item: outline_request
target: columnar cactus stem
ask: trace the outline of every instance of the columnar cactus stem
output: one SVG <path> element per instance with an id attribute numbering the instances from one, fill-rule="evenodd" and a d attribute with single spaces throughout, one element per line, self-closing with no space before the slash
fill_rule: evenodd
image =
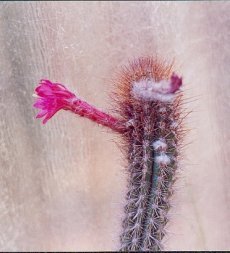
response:
<path id="1" fill-rule="evenodd" d="M 172 128 L 169 124 L 175 123 L 175 119 L 176 120 L 172 114 L 171 104 L 165 105 L 160 104 L 155 107 L 158 120 L 156 124 L 158 131 L 156 131 L 154 138 L 155 141 L 152 143 L 153 147 L 153 174 L 151 190 L 149 202 L 149 206 L 148 215 L 146 221 L 146 229 L 144 238 L 143 243 L 143 250 L 159 250 L 162 248 L 161 241 L 165 233 L 164 227 L 167 222 L 167 213 L 170 206 L 169 202 L 169 198 L 172 192 L 172 180 L 175 173 L 175 160 L 177 155 L 172 142 L 175 138 L 173 135 Z"/>
<path id="2" fill-rule="evenodd" d="M 130 68 L 125 69 L 118 82 L 119 89 L 117 95 L 117 100 L 119 107 L 118 112 L 122 117 L 123 121 L 127 123 L 127 129 L 123 136 L 126 147 L 129 165 L 130 177 L 126 199 L 127 203 L 125 207 L 125 215 L 123 223 L 123 231 L 121 237 L 121 251 L 129 251 L 162 250 L 161 241 L 165 233 L 163 228 L 167 222 L 167 213 L 170 206 L 169 199 L 172 189 L 173 178 L 176 170 L 176 159 L 178 151 L 177 143 L 179 136 L 179 126 L 177 122 L 180 116 L 180 104 L 181 96 L 174 93 L 181 87 L 182 79 L 171 73 L 171 66 L 166 66 L 150 58 L 142 58 L 131 64 Z"/>
<path id="3" fill-rule="evenodd" d="M 182 94 L 177 92 L 182 84 L 182 79 L 171 71 L 172 65 L 163 64 L 151 58 L 140 58 L 125 69 L 119 79 L 116 83 L 118 90 L 114 98 L 117 106 L 116 111 L 120 117 L 116 118 L 108 114 L 103 112 L 79 98 L 62 84 L 54 83 L 47 80 L 41 80 L 40 84 L 35 90 L 38 98 L 34 106 L 42 110 L 37 114 L 38 119 L 44 116 L 43 124 L 55 114 L 55 113 L 61 109 L 72 111 L 74 113 L 87 118 L 101 125 L 108 127 L 122 136 L 124 144 L 123 148 L 126 153 L 128 164 L 128 189 L 126 197 L 125 214 L 122 226 L 123 231 L 120 237 L 121 246 L 120 251 L 157 251 L 162 249 L 162 240 L 165 234 L 164 228 L 168 220 L 167 214 L 170 207 L 170 203 L 169 199 L 173 191 L 172 188 L 176 173 L 178 152 L 183 133 L 181 125 L 182 118 L 181 107 Z"/>

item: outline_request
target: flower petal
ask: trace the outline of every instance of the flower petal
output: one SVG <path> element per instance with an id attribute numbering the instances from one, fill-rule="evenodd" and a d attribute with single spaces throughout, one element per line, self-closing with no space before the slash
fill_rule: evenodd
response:
<path id="1" fill-rule="evenodd" d="M 36 118 L 42 118 L 46 113 L 47 115 L 47 110 L 42 110 L 37 114 Z"/>

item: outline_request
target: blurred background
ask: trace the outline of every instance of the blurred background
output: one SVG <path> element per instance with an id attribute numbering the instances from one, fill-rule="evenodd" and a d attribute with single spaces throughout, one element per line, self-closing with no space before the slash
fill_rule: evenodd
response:
<path id="1" fill-rule="evenodd" d="M 117 145 L 118 139 L 110 132 L 86 120 L 64 111 L 60 112 L 45 125 L 35 119 L 36 111 L 32 106 L 34 99 L 32 95 L 35 87 L 41 78 L 45 78 L 63 83 L 91 103 L 107 111 L 112 108 L 108 93 L 114 90 L 111 80 L 119 69 L 135 57 L 157 55 L 170 61 L 175 59 L 175 70 L 183 76 L 187 110 L 194 110 L 187 120 L 187 127 L 192 130 L 187 137 L 183 155 L 182 168 L 173 199 L 173 207 L 170 213 L 171 218 L 167 228 L 169 232 L 165 240 L 165 250 L 230 250 L 230 195 L 229 191 L 230 173 L 229 167 L 230 161 L 230 105 L 229 71 L 230 61 L 230 2 L 225 1 L 203 2 L 61 2 L 0 2 L 0 214 L 0 251 L 51 251 L 116 250 L 119 246 L 119 238 L 126 186 L 125 162 Z"/>

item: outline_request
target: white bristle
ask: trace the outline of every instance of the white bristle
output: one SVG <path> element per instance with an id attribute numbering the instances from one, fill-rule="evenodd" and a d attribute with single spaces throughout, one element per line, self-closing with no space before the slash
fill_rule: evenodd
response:
<path id="1" fill-rule="evenodd" d="M 168 155 L 167 157 L 167 155 L 163 153 L 157 156 L 156 157 L 156 162 L 159 164 L 167 165 L 170 163 L 170 159 Z"/>
<path id="2" fill-rule="evenodd" d="M 152 147 L 153 145 L 154 150 L 166 150 L 167 149 L 167 145 L 163 139 L 159 139 L 159 140 L 153 142 Z"/>

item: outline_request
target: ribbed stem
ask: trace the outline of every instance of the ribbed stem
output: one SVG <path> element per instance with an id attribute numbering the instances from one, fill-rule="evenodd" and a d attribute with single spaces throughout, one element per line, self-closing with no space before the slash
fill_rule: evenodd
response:
<path id="1" fill-rule="evenodd" d="M 128 156 L 129 165 L 128 169 L 129 173 L 128 184 L 128 190 L 126 198 L 127 203 L 125 207 L 125 217 L 122 224 L 123 228 L 123 232 L 121 236 L 121 246 L 120 250 L 125 251 L 131 250 L 133 251 L 138 250 L 140 242 L 139 242 L 138 238 L 140 238 L 141 230 L 140 232 L 141 227 L 139 225 L 139 219 L 138 215 L 140 211 L 140 207 L 142 203 L 142 199 L 140 197 L 141 186 L 141 182 L 143 177 L 142 162 L 143 151 L 141 147 L 142 143 L 143 135 L 143 129 L 137 127 L 141 118 L 141 114 L 135 112 L 141 109 L 140 105 L 134 105 L 134 109 L 132 112 L 131 126 L 129 131 L 127 133 L 133 141 L 129 147 Z"/>
<path id="2" fill-rule="evenodd" d="M 170 175 L 175 172 L 174 168 L 170 169 L 170 159 L 167 148 L 168 148 L 167 140 L 166 135 L 166 127 L 168 127 L 168 109 L 166 105 L 162 105 L 160 106 L 156 106 L 155 108 L 157 116 L 156 129 L 154 139 L 152 143 L 154 148 L 153 155 L 152 180 L 150 196 L 148 204 L 148 215 L 146 219 L 146 225 L 145 232 L 143 236 L 143 246 L 142 250 L 152 250 L 157 251 L 162 249 L 161 241 L 164 235 L 164 227 L 167 222 L 167 212 L 169 207 L 168 194 L 169 189 L 168 184 Z"/>
<path id="3" fill-rule="evenodd" d="M 145 58 L 133 63 L 129 69 L 125 70 L 120 82 L 120 92 L 118 96 L 119 113 L 127 124 L 127 128 L 123 135 L 125 143 L 128 147 L 127 151 L 129 179 L 128 180 L 128 191 L 126 197 L 125 216 L 123 222 L 123 231 L 120 238 L 121 244 L 120 251 L 158 251 L 163 249 L 162 240 L 165 234 L 165 226 L 168 221 L 168 211 L 170 207 L 170 197 L 172 193 L 172 187 L 177 166 L 176 162 L 178 150 L 178 140 L 181 138 L 180 133 L 181 116 L 180 112 L 181 100 L 180 94 L 174 94 L 180 87 L 183 80 L 174 74 L 170 76 L 170 66 L 165 67 L 151 59 L 145 59 Z"/>
<path id="4" fill-rule="evenodd" d="M 171 130 L 176 124 L 176 116 L 174 114 L 175 106 L 170 104 L 158 102 L 142 102 L 142 106 L 139 106 L 139 111 L 132 113 L 135 115 L 132 132 L 137 134 L 131 136 L 135 137 L 130 148 L 130 158 L 129 160 L 131 172 L 131 176 L 129 182 L 129 190 L 126 197 L 127 203 L 125 210 L 126 216 L 123 223 L 124 232 L 121 236 L 121 251 L 141 251 L 152 250 L 157 251 L 162 249 L 161 241 L 165 235 L 164 227 L 168 220 L 167 213 L 170 205 L 169 200 L 172 190 L 172 182 L 176 169 L 174 161 L 177 155 L 175 146 L 176 138 L 175 133 Z M 135 120 L 139 120 L 137 123 Z"/>

